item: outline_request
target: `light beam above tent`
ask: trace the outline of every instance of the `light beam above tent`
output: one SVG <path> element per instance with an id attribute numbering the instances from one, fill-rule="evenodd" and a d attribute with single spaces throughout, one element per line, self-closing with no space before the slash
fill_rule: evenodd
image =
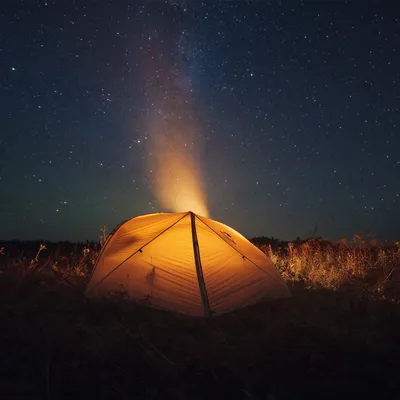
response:
<path id="1" fill-rule="evenodd" d="M 162 211 L 183 212 L 190 210 L 207 218 L 209 214 L 206 199 L 204 179 L 202 167 L 202 154 L 204 141 L 197 115 L 199 107 L 196 103 L 190 71 L 192 66 L 192 58 L 190 48 L 189 34 L 190 22 L 184 1 L 173 1 L 165 8 L 169 11 L 159 17 L 160 21 L 150 35 L 150 39 L 142 56 L 142 67 L 143 79 L 146 84 L 146 100 L 148 104 L 148 111 L 145 118 L 145 129 L 147 138 L 146 179 Z"/>

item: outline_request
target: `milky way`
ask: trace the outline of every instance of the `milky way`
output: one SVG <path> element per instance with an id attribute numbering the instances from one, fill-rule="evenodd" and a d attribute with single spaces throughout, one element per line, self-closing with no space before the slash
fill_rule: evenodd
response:
<path id="1" fill-rule="evenodd" d="M 148 42 L 144 52 L 143 74 L 146 85 L 146 99 L 150 102 L 149 107 L 150 112 L 144 126 L 149 133 L 148 163 L 150 173 L 149 182 L 163 210 L 181 212 L 190 210 L 208 217 L 200 159 L 201 155 L 201 134 L 198 130 L 194 103 L 191 96 L 192 88 L 188 74 L 192 60 L 189 50 L 190 46 L 188 37 L 191 17 L 184 4 L 154 3 L 158 6 L 153 9 L 151 15 L 158 14 L 158 18 L 150 24 L 148 31 Z"/>

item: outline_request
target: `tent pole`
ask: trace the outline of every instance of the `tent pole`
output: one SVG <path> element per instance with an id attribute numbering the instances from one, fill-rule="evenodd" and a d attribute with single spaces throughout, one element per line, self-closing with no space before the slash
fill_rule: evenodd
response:
<path id="1" fill-rule="evenodd" d="M 210 307 L 203 274 L 201 262 L 200 253 L 197 235 L 196 228 L 195 220 L 196 216 L 193 212 L 190 212 L 191 218 L 191 222 L 192 238 L 194 254 L 196 269 L 200 290 L 201 295 L 204 309 L 204 313 L 207 318 L 212 316 Z"/>

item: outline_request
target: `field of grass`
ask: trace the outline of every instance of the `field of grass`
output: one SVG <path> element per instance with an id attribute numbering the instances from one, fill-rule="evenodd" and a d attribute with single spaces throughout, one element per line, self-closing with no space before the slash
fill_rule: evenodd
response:
<path id="1" fill-rule="evenodd" d="M 56 399 L 85 398 L 110 399 L 288 399 L 315 398 L 322 399 L 353 398 L 400 399 L 399 333 L 400 329 L 400 253 L 398 244 L 384 248 L 358 235 L 352 240 L 333 244 L 316 239 L 286 244 L 257 237 L 253 242 L 269 255 L 292 290 L 292 298 L 262 304 L 209 320 L 191 318 L 142 307 L 116 298 L 109 301 L 88 301 L 82 294 L 101 244 L 78 244 L 0 243 L 0 397 L 6 399 Z"/>

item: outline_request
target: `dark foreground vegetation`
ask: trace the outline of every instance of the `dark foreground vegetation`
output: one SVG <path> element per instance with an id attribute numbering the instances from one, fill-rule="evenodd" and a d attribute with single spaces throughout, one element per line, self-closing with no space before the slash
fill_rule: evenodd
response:
<path id="1" fill-rule="evenodd" d="M 274 248 L 263 242 L 263 248 L 275 262 L 290 286 L 293 296 L 289 299 L 261 304 L 210 320 L 190 318 L 150 309 L 115 298 L 108 301 L 96 302 L 86 300 L 83 294 L 99 245 L 90 244 L 34 245 L 25 244 L 22 250 L 16 245 L 5 244 L 0 257 L 0 397 L 6 399 L 250 399 L 298 399 L 307 398 L 330 399 L 400 399 L 400 292 L 396 277 L 400 266 L 399 252 L 395 245 L 384 250 L 367 243 L 349 243 L 329 244 L 314 240 Z"/>

